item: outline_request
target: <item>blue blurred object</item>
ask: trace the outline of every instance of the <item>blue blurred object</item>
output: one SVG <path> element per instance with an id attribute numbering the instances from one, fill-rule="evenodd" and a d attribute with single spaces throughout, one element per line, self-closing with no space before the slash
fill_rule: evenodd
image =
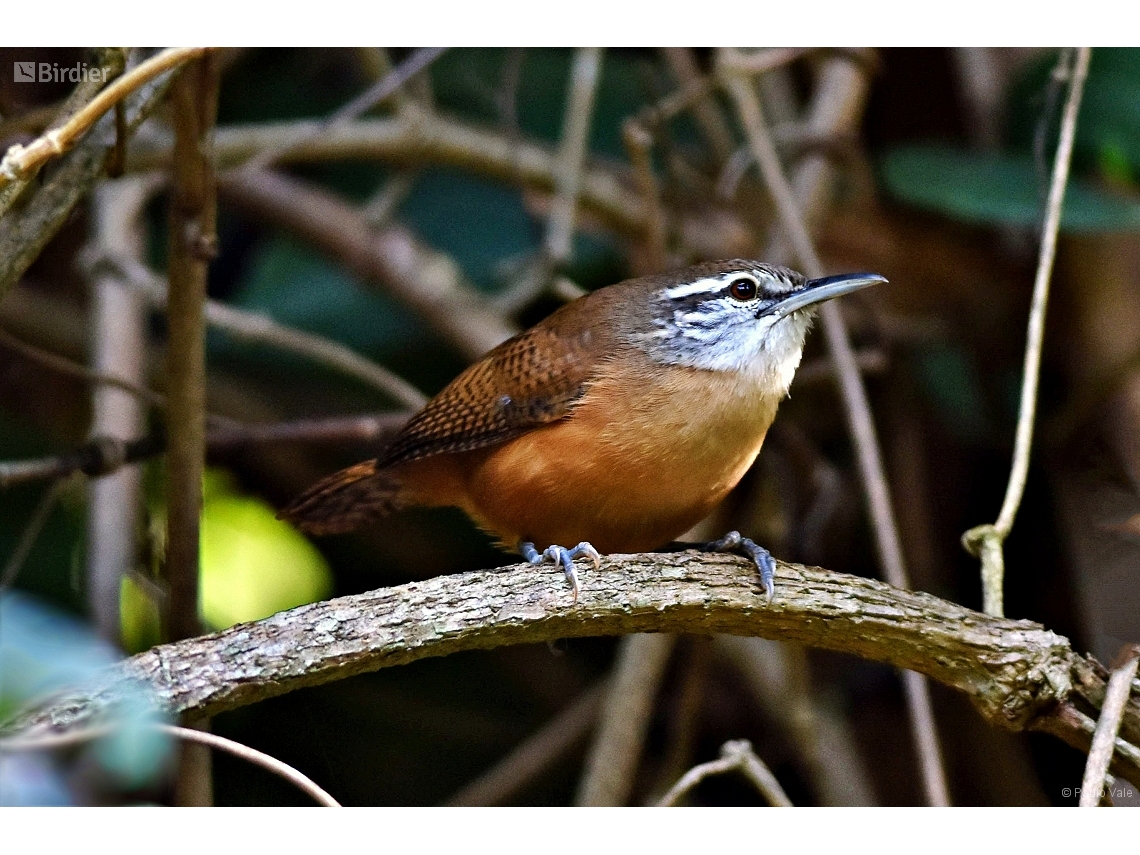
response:
<path id="1" fill-rule="evenodd" d="M 45 696 L 82 683 L 120 658 L 113 646 L 99 638 L 77 620 L 31 596 L 21 592 L 9 591 L 0 595 L 0 711 L 9 712 L 13 705 L 23 706 Z"/>
<path id="2" fill-rule="evenodd" d="M 0 753 L 0 807 L 71 806 L 76 801 L 58 769 L 49 757 L 38 753 Z"/>
<path id="3" fill-rule="evenodd" d="M 121 658 L 119 652 L 76 619 L 22 592 L 0 593 L 0 722 L 57 693 L 79 689 Z M 136 789 L 153 782 L 164 769 L 172 748 L 171 738 L 154 727 L 165 720 L 142 685 L 126 692 L 112 710 L 110 720 L 96 723 L 113 725 L 110 732 L 92 742 L 89 751 L 117 788 Z M 61 769 L 40 755 L 5 753 L 0 771 L 0 805 L 65 804 L 74 801 Z"/>

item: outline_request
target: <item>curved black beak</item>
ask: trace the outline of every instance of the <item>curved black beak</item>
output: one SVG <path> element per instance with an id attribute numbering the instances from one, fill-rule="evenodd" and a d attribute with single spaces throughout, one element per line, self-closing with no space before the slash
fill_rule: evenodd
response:
<path id="1" fill-rule="evenodd" d="M 875 284 L 885 283 L 889 280 L 876 273 L 862 272 L 836 275 L 809 280 L 799 289 L 791 293 L 761 314 L 782 317 L 797 311 Z"/>

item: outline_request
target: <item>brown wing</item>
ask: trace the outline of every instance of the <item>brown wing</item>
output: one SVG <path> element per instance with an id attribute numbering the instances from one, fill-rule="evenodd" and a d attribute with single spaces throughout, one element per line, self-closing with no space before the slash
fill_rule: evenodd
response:
<path id="1" fill-rule="evenodd" d="M 438 454 L 470 450 L 509 440 L 534 427 L 566 417 L 587 389 L 608 343 L 592 323 L 576 323 L 582 312 L 598 302 L 584 299 L 568 305 L 537 326 L 503 343 L 457 377 L 406 424 L 377 463 L 381 469 Z"/>

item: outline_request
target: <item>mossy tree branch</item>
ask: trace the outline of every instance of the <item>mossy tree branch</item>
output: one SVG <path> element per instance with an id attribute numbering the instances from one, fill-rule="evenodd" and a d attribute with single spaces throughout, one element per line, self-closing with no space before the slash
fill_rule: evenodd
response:
<path id="1" fill-rule="evenodd" d="M 123 662 L 95 685 L 12 722 L 7 729 L 66 728 L 99 719 L 132 680 L 146 683 L 169 712 L 211 715 L 298 689 L 433 656 L 562 638 L 652 632 L 761 636 L 835 650 L 913 670 L 966 693 L 987 722 L 1006 729 L 1046 731 L 1086 751 L 1093 735 L 1088 725 L 1103 702 L 1107 674 L 1100 664 L 1073 651 L 1068 640 L 1035 623 L 988 616 L 920 592 L 904 591 L 873 580 L 790 564 L 779 564 L 775 599 L 770 606 L 750 564 L 730 556 L 685 554 L 610 556 L 598 572 L 586 572 L 577 604 L 555 574 L 524 564 L 437 578 L 308 605 L 210 635 L 158 647 Z M 1130 699 L 1117 740 L 1113 773 L 1140 784 L 1140 700 Z"/>

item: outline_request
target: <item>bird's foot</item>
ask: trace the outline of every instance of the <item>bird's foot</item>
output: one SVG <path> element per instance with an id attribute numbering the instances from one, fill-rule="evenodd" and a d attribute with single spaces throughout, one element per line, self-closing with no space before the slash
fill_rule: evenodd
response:
<path id="1" fill-rule="evenodd" d="M 742 536 L 736 531 L 730 531 L 720 539 L 703 543 L 695 543 L 675 542 L 666 547 L 666 551 L 678 551 L 688 549 L 694 549 L 705 552 L 731 553 L 743 556 L 753 561 L 759 571 L 761 580 L 766 592 L 768 603 L 772 601 L 774 594 L 774 579 L 776 567 L 774 559 L 768 550 L 760 546 L 750 539 Z"/>
<path id="2" fill-rule="evenodd" d="M 537 565 L 547 562 L 562 567 L 572 587 L 574 603 L 577 600 L 580 588 L 573 560 L 582 556 L 589 557 L 595 570 L 600 569 L 601 557 L 597 550 L 588 542 L 581 542 L 571 549 L 553 544 L 540 554 L 533 543 L 528 541 L 521 541 L 518 546 L 518 550 L 529 563 Z"/>

